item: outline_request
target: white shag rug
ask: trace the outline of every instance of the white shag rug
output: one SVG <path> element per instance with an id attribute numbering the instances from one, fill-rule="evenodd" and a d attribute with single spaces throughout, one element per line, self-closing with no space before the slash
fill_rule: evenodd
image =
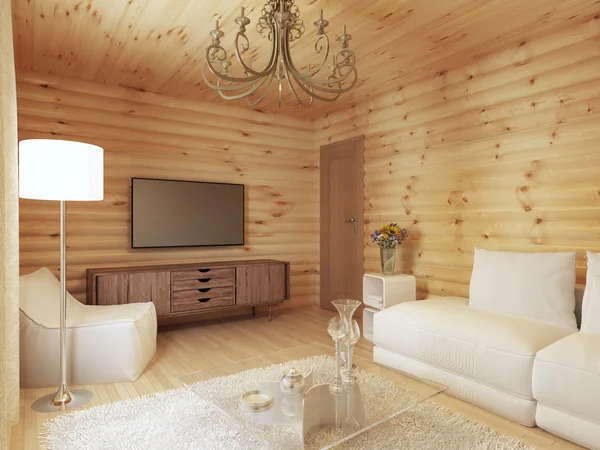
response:
<path id="1" fill-rule="evenodd" d="M 45 423 L 41 437 L 42 447 L 52 450 L 67 449 L 72 450 L 129 449 L 133 450 L 194 449 L 301 449 L 301 426 L 278 426 L 252 425 L 252 431 L 220 410 L 236 411 L 240 392 L 255 387 L 259 381 L 279 380 L 283 369 L 294 367 L 304 372 L 313 367 L 315 384 L 328 382 L 334 367 L 334 359 L 326 356 L 317 356 L 239 373 L 198 383 L 192 386 L 76 411 L 59 416 Z M 413 409 L 390 420 L 336 447 L 346 449 L 460 450 L 464 449 L 485 450 L 531 450 L 514 438 L 503 436 L 488 427 L 425 400 Z M 359 372 L 359 380 L 367 414 L 371 423 L 416 402 L 420 397 L 370 373 Z M 338 438 L 332 430 L 311 435 L 307 443 L 309 448 L 317 448 Z"/>

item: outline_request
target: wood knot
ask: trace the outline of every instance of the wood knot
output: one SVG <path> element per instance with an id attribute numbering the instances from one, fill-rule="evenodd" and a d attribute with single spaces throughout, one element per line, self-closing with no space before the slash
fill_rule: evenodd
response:
<path id="1" fill-rule="evenodd" d="M 484 239 L 489 239 L 489 236 L 486 234 L 483 235 Z"/>
<path id="2" fill-rule="evenodd" d="M 122 206 L 126 204 L 128 202 L 124 201 L 120 200 L 121 201 L 115 201 L 111 204 L 114 206 Z"/>
<path id="3" fill-rule="evenodd" d="M 526 192 L 528 191 L 528 187 L 526 186 L 522 186 L 518 189 L 522 192 Z"/>
<path id="4" fill-rule="evenodd" d="M 544 221 L 540 218 L 537 218 L 536 221 L 537 224 L 540 224 Z"/>
<path id="5" fill-rule="evenodd" d="M 531 207 L 528 205 L 526 205 L 525 204 L 524 209 L 526 212 L 530 212 L 531 211 Z"/>

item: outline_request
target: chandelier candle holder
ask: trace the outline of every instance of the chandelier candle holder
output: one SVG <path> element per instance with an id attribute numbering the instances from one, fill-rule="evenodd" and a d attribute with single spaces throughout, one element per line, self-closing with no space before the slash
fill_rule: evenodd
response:
<path id="1" fill-rule="evenodd" d="M 294 0 L 267 0 L 262 9 L 256 28 L 260 36 L 270 42 L 270 58 L 262 70 L 256 70 L 243 60 L 243 54 L 250 49 L 250 42 L 246 34 L 250 19 L 246 17 L 244 6 L 235 21 L 239 27 L 234 40 L 235 54 L 243 72 L 243 76 L 235 76 L 229 73 L 232 65 L 227 52 L 221 44 L 224 33 L 219 27 L 219 21 L 215 21 L 215 29 L 209 33 L 213 43 L 206 48 L 206 62 L 202 74 L 207 85 L 218 92 L 224 100 L 235 100 L 246 98 L 247 104 L 253 107 L 262 102 L 270 91 L 274 82 L 277 87 L 278 104 L 281 108 L 283 85 L 286 84 L 298 103 L 304 106 L 310 106 L 315 99 L 331 103 L 353 88 L 357 81 L 357 71 L 355 65 L 355 54 L 350 48 L 351 35 L 347 33 L 345 24 L 342 32 L 336 39 L 342 48 L 330 58 L 330 41 L 325 29 L 330 23 L 324 18 L 322 9 L 319 19 L 314 22 L 316 29 L 314 48 L 316 59 L 316 64 L 309 63 L 304 69 L 298 69 L 292 58 L 290 44 L 300 39 L 305 31 L 304 23 L 300 18 L 300 11 Z"/>

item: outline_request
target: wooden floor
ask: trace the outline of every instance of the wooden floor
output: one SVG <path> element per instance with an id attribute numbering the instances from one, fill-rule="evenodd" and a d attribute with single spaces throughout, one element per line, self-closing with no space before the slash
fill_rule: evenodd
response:
<path id="1" fill-rule="evenodd" d="M 136 382 L 84 386 L 95 394 L 90 406 L 107 403 L 180 387 L 177 377 L 207 368 L 312 342 L 317 342 L 332 345 L 326 330 L 326 322 L 335 313 L 313 307 L 276 311 L 272 322 L 268 323 L 265 316 L 239 318 L 207 322 L 159 331 L 157 354 L 141 377 Z M 501 433 L 519 438 L 525 443 L 543 449 L 577 449 L 581 448 L 536 428 L 527 428 L 446 395 L 440 395 L 435 402 L 489 425 Z M 38 434 L 42 423 L 54 415 L 34 413 L 30 408 L 31 403 L 38 397 L 54 391 L 54 389 L 26 389 L 21 391 L 21 423 L 11 429 L 11 449 L 38 449 Z M 370 358 L 372 345 L 363 338 L 355 350 L 359 356 Z"/>

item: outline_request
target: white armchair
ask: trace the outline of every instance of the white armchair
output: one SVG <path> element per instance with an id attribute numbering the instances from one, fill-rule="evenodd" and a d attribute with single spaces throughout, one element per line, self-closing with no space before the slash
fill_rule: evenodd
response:
<path id="1" fill-rule="evenodd" d="M 132 381 L 138 378 L 152 358 L 156 350 L 157 320 L 154 306 L 151 302 L 109 306 L 91 306 L 82 304 L 67 293 L 67 378 L 70 385 Z M 60 283 L 48 268 L 42 268 L 35 272 L 20 277 L 20 363 L 22 388 L 56 386 L 59 382 L 59 325 Z"/>

